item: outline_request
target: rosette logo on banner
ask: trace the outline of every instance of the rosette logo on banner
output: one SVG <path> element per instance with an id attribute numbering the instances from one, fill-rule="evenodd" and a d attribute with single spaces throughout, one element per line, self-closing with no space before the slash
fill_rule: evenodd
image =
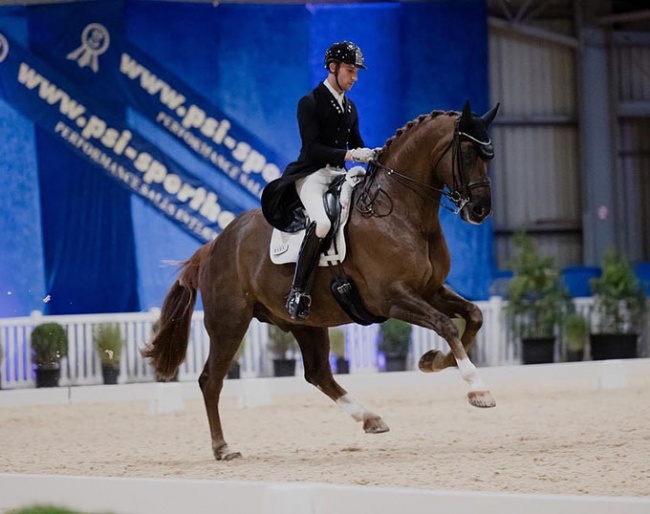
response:
<path id="1" fill-rule="evenodd" d="M 110 38 L 107 28 L 98 23 L 91 23 L 84 28 L 81 37 L 81 46 L 67 55 L 67 58 L 76 61 L 80 67 L 89 66 L 96 74 L 98 71 L 98 57 L 108 49 L 110 42 Z"/>

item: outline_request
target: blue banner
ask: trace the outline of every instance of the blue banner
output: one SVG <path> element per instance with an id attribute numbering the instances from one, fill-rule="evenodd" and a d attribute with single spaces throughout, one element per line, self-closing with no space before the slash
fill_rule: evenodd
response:
<path id="1" fill-rule="evenodd" d="M 119 70 L 111 74 L 128 104 L 149 118 L 179 141 L 197 156 L 209 162 L 216 170 L 233 180 L 246 192 L 259 199 L 266 184 L 280 176 L 288 161 L 228 117 L 206 99 L 193 91 L 191 87 L 164 70 L 161 66 L 132 45 L 125 44 L 125 49 L 120 52 Z"/>
<path id="2" fill-rule="evenodd" d="M 205 161 L 239 190 L 251 196 L 258 205 L 264 185 L 280 176 L 288 161 L 257 138 L 247 129 L 226 116 L 222 111 L 144 52 L 128 42 L 124 36 L 122 2 L 100 1 L 90 5 L 54 6 L 47 8 L 38 16 L 32 16 L 34 39 L 32 49 L 41 55 L 45 61 L 61 72 L 75 84 L 93 92 L 106 108 L 117 109 L 132 108 L 150 120 L 198 158 Z"/>
<path id="3" fill-rule="evenodd" d="M 53 133 L 78 154 L 100 168 L 134 193 L 146 199 L 169 219 L 183 227 L 200 240 L 206 242 L 214 239 L 232 219 L 243 211 L 238 205 L 220 196 L 142 137 L 130 130 L 123 120 L 104 110 L 101 105 L 84 95 L 78 88 L 7 36 L 0 34 L 0 95 L 42 128 Z M 92 56 L 83 59 L 87 66 L 93 66 Z"/>

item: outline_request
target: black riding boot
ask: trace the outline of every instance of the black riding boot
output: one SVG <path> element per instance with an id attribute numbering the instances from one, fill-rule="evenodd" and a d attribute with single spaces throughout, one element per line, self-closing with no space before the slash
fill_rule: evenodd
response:
<path id="1" fill-rule="evenodd" d="M 309 311 L 311 303 L 311 298 L 310 293 L 315 269 L 317 266 L 320 256 L 322 239 L 317 237 L 315 231 L 316 223 L 312 222 L 307 229 L 300 250 L 297 261 L 292 284 L 287 301 L 286 307 L 292 319 L 307 319 L 309 316 Z"/>

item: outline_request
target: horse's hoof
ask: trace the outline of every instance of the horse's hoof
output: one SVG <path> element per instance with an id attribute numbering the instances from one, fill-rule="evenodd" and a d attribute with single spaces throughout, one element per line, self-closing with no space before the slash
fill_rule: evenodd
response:
<path id="1" fill-rule="evenodd" d="M 238 458 L 242 458 L 242 453 L 230 450 L 227 445 L 224 445 L 214 450 L 214 454 L 217 461 L 229 461 Z"/>
<path id="2" fill-rule="evenodd" d="M 444 362 L 445 357 L 443 353 L 438 350 L 430 350 L 421 356 L 419 361 L 418 366 L 421 371 L 425 373 L 430 373 L 440 371 L 445 369 Z"/>
<path id="3" fill-rule="evenodd" d="M 468 400 L 471 405 L 481 408 L 491 408 L 496 406 L 496 402 L 492 394 L 488 391 L 472 391 L 468 393 Z"/>
<path id="4" fill-rule="evenodd" d="M 223 455 L 221 460 L 228 461 L 233 460 L 237 458 L 241 458 L 242 456 L 243 455 L 239 452 L 230 452 L 224 455 Z"/>
<path id="5" fill-rule="evenodd" d="M 374 434 L 384 433 L 390 430 L 386 423 L 379 417 L 371 417 L 364 420 L 363 428 L 365 433 Z"/>

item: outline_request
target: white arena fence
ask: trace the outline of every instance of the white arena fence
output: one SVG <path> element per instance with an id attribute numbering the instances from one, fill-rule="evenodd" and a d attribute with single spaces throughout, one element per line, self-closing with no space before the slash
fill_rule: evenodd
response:
<path id="1" fill-rule="evenodd" d="M 31 360 L 30 335 L 35 326 L 48 322 L 55 322 L 64 326 L 68 335 L 68 354 L 61 362 L 60 386 L 101 384 L 103 380 L 100 361 L 93 342 L 94 329 L 100 324 L 115 323 L 119 325 L 125 344 L 121 362 L 119 383 L 151 382 L 155 380 L 154 372 L 139 353 L 151 334 L 152 327 L 160 312 L 156 309 L 148 312 L 44 316 L 37 312 L 27 317 L 0 319 L 0 343 L 4 348 L 4 359 L 0 368 L 0 386 L 7 389 L 27 388 L 36 386 Z M 501 297 L 496 296 L 487 301 L 477 303 L 484 315 L 484 324 L 471 355 L 477 366 L 498 366 L 521 363 L 519 343 L 511 336 L 505 321 L 504 308 L 506 304 Z M 384 357 L 377 351 L 378 325 L 364 326 L 351 324 L 343 326 L 346 342 L 346 355 L 350 362 L 350 373 L 372 373 L 382 370 Z M 242 378 L 273 376 L 272 356 L 267 347 L 268 325 L 253 320 L 244 340 L 244 350 L 240 360 Z M 207 358 L 209 350 L 209 339 L 203 324 L 203 311 L 194 312 L 186 359 L 179 370 L 178 379 L 182 381 L 197 379 Z M 417 369 L 417 363 L 421 355 L 432 348 L 448 352 L 448 344 L 432 331 L 414 326 L 407 365 L 409 369 Z M 579 311 L 588 313 L 593 302 L 591 298 L 579 298 L 574 301 Z M 640 357 L 648 356 L 648 326 L 646 328 Z M 295 349 L 293 357 L 297 359 L 296 373 L 300 375 L 303 371 L 300 352 Z M 557 349 L 556 361 L 563 361 L 564 348 L 561 339 Z"/>

